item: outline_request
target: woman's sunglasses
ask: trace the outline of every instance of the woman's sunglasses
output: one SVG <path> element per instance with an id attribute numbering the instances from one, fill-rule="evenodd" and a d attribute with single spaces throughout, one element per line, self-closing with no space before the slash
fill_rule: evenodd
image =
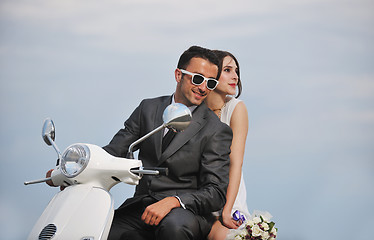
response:
<path id="1" fill-rule="evenodd" d="M 183 69 L 180 69 L 180 70 L 183 74 L 187 74 L 192 76 L 191 82 L 195 85 L 201 85 L 205 80 L 207 83 L 207 89 L 212 90 L 214 90 L 218 84 L 219 83 L 216 79 L 212 78 L 207 78 L 201 75 L 202 74 L 192 73 Z"/>

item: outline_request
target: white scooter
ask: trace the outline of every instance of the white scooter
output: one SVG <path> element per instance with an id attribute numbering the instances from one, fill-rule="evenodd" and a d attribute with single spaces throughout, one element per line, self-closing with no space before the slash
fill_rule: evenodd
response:
<path id="1" fill-rule="evenodd" d="M 192 116 L 190 110 L 182 104 L 171 104 L 165 110 L 163 114 L 163 124 L 154 130 L 130 145 L 127 158 L 122 158 L 114 157 L 98 146 L 90 144 L 74 144 L 70 146 L 61 154 L 54 141 L 55 137 L 55 127 L 52 119 L 47 119 L 44 123 L 42 135 L 44 140 L 48 145 L 52 145 L 58 154 L 59 160 L 58 166 L 52 172 L 51 177 L 34 181 L 24 182 L 25 185 L 44 182 L 51 180 L 55 186 L 62 186 L 66 188 L 55 195 L 46 208 L 36 223 L 28 237 L 29 240 L 47 240 L 51 239 L 70 240 L 90 240 L 107 239 L 111 225 L 114 213 L 114 202 L 109 192 L 112 187 L 120 182 L 122 182 L 133 185 L 137 185 L 143 174 L 150 174 L 154 175 L 163 174 L 167 174 L 167 169 L 163 168 L 143 168 L 141 160 L 137 160 L 133 159 L 133 147 L 155 133 L 165 128 L 170 128 L 176 131 L 183 131 L 190 123 Z"/>

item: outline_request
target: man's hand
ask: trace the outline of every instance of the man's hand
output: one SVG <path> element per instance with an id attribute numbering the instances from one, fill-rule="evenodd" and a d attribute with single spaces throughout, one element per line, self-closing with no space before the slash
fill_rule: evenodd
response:
<path id="1" fill-rule="evenodd" d="M 46 174 L 46 178 L 47 178 L 51 177 L 52 171 L 55 169 L 50 169 Z M 45 182 L 50 186 L 55 187 L 58 187 L 53 184 L 52 180 L 49 180 Z M 63 191 L 66 187 L 64 186 L 60 186 L 60 190 Z"/>
<path id="2" fill-rule="evenodd" d="M 46 178 L 52 177 L 51 176 L 51 174 L 54 169 L 50 169 L 46 174 Z M 50 186 L 55 187 L 57 187 L 53 184 L 52 180 L 49 180 L 45 182 Z"/>
<path id="3" fill-rule="evenodd" d="M 141 218 L 146 224 L 153 225 L 158 225 L 160 222 L 173 208 L 180 207 L 180 204 L 177 198 L 173 197 L 167 197 L 155 203 L 148 206 L 145 210 Z"/>

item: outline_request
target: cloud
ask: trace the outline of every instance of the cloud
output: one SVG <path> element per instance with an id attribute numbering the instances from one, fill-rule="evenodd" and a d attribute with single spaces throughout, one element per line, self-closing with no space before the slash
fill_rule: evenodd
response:
<path id="1" fill-rule="evenodd" d="M 34 2 L 22 1 L 6 1 L 2 3 L 2 13 L 4 18 L 21 21 L 28 25 L 33 25 L 38 31 L 63 32 L 79 38 L 75 40 L 85 41 L 87 45 L 103 48 L 111 48 L 121 51 L 157 51 L 170 49 L 170 43 L 174 48 L 184 42 L 201 42 L 201 40 L 227 39 L 233 36 L 244 37 L 267 34 L 280 28 L 298 26 L 313 21 L 329 24 L 325 17 L 329 16 L 333 19 L 351 18 L 366 18 L 370 15 L 368 10 L 359 4 L 342 3 L 335 0 L 325 1 L 248 1 L 240 0 L 228 2 L 212 1 L 200 1 L 194 0 L 187 3 L 167 0 L 161 1 L 81 1 L 51 1 L 39 0 Z M 315 17 L 315 13 L 320 13 L 321 19 Z M 226 31 L 231 35 L 221 34 Z M 154 46 L 164 46 L 159 48 Z"/>

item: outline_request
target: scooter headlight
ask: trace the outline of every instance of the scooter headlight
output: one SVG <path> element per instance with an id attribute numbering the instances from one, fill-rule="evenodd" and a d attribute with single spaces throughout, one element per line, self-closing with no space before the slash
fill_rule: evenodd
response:
<path id="1" fill-rule="evenodd" d="M 85 168 L 88 164 L 90 157 L 90 152 L 88 147 L 84 145 L 72 145 L 67 148 L 64 152 L 62 156 L 61 163 L 61 170 L 64 175 L 70 178 L 74 177 L 80 174 Z"/>

